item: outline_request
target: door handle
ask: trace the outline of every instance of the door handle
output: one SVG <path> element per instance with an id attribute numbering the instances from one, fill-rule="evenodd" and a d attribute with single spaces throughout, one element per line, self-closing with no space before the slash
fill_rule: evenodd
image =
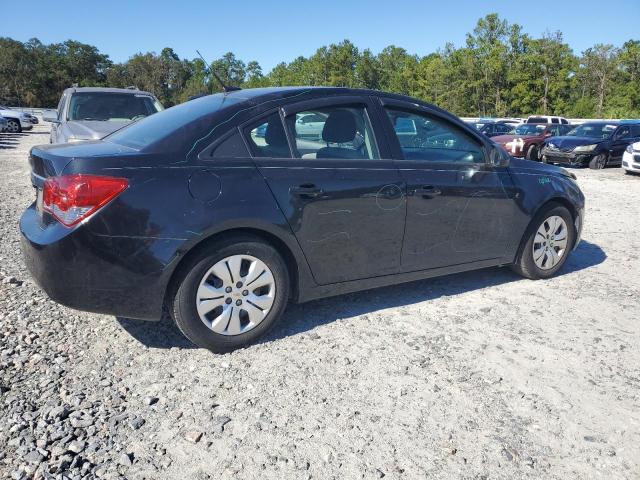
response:
<path id="1" fill-rule="evenodd" d="M 290 188 L 290 194 L 298 196 L 305 198 L 314 198 L 320 196 L 324 193 L 322 189 L 312 184 L 306 184 L 293 187 Z"/>
<path id="2" fill-rule="evenodd" d="M 442 194 L 442 191 L 434 186 L 428 185 L 426 186 L 418 187 L 413 190 L 413 194 L 425 197 L 432 197 L 437 196 Z"/>

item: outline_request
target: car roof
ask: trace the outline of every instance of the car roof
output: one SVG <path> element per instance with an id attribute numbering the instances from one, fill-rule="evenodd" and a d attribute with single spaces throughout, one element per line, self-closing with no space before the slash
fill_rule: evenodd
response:
<path id="1" fill-rule="evenodd" d="M 454 117 L 451 113 L 437 106 L 412 97 L 370 89 L 339 87 L 295 86 L 285 86 L 283 87 L 271 87 L 244 89 L 223 93 L 207 95 L 190 101 L 195 102 L 208 102 L 217 103 L 222 96 L 234 101 L 236 106 L 246 102 L 256 105 L 271 101 L 286 100 L 291 100 L 298 96 L 302 100 L 306 100 L 338 95 L 371 96 L 394 99 L 417 105 L 425 106 L 448 117 Z"/>
<path id="2" fill-rule="evenodd" d="M 71 87 L 66 89 L 65 89 L 64 93 L 73 93 L 77 92 L 96 93 L 100 92 L 103 93 L 110 93 L 133 94 L 154 96 L 152 93 L 132 88 L 125 88 L 103 87 Z"/>

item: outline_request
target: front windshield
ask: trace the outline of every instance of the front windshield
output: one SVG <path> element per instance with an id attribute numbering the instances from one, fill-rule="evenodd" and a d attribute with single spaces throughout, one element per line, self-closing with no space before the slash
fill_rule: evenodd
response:
<path id="1" fill-rule="evenodd" d="M 543 133 L 547 125 L 533 124 L 520 124 L 508 133 L 518 135 L 533 135 L 531 136 L 539 135 Z"/>
<path id="2" fill-rule="evenodd" d="M 146 117 L 155 113 L 162 109 L 161 105 L 149 95 L 120 93 L 90 92 L 79 92 L 72 95 L 68 115 L 68 120 L 81 121 L 99 121 L 128 122 Z"/>
<path id="3" fill-rule="evenodd" d="M 577 127 L 568 133 L 566 134 L 569 136 L 573 136 L 593 138 L 602 139 L 607 138 L 612 135 L 618 125 L 607 124 L 603 123 L 586 123 Z"/>

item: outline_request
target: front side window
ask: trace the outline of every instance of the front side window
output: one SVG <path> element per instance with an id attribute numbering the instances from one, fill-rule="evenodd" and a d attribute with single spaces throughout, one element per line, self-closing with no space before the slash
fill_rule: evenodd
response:
<path id="1" fill-rule="evenodd" d="M 255 122 L 244 129 L 245 136 L 251 148 L 252 153 L 254 157 L 275 158 L 290 158 L 291 156 L 286 134 L 278 111 L 274 113 Z"/>
<path id="2" fill-rule="evenodd" d="M 357 106 L 341 105 L 307 110 L 290 115 L 287 119 L 287 124 L 295 140 L 295 150 L 294 154 L 297 158 L 310 159 L 379 159 L 379 154 L 365 106 Z"/>
<path id="3" fill-rule="evenodd" d="M 437 162 L 450 162 L 483 163 L 484 157 L 481 145 L 463 130 L 437 117 L 420 112 L 412 112 L 391 108 L 385 108 L 386 112 L 392 124 L 403 153 L 404 158 L 408 160 L 421 160 Z M 411 128 L 406 127 L 411 124 Z"/>
<path id="4" fill-rule="evenodd" d="M 625 126 L 626 127 L 621 127 L 616 133 L 616 138 L 619 139 L 630 138 L 631 136 L 631 132 L 629 127 Z"/>

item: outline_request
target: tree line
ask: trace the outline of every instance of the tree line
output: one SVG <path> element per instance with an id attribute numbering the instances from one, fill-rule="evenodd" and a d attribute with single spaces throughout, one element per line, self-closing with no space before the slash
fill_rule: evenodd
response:
<path id="1" fill-rule="evenodd" d="M 424 56 L 409 53 L 403 48 L 391 44 L 375 55 L 370 49 L 361 50 L 348 40 L 322 47 L 309 57 L 301 56 L 288 63 L 282 61 L 266 74 L 257 61 L 245 62 L 230 52 L 212 61 L 210 67 L 228 84 L 245 88 L 292 85 L 315 85 L 371 88 L 413 96 L 435 104 L 461 116 L 523 116 L 537 113 L 579 117 L 640 118 L 640 40 L 629 40 L 621 46 L 597 44 L 577 55 L 564 40 L 561 32 L 548 32 L 536 39 L 524 32 L 522 26 L 510 23 L 495 14 L 490 14 L 478 21 L 473 31 L 467 34 L 465 45 L 457 48 L 450 43 Z M 193 95 L 220 91 L 220 86 L 211 76 L 202 59 L 182 59 L 169 47 L 159 52 L 137 53 L 124 63 L 115 63 L 93 46 L 72 40 L 55 44 L 44 44 L 35 38 L 25 42 L 0 37 L 0 101 L 8 104 L 35 107 L 55 107 L 63 90 L 71 85 L 124 87 L 133 86 L 154 93 L 166 107 L 180 103 Z"/>

